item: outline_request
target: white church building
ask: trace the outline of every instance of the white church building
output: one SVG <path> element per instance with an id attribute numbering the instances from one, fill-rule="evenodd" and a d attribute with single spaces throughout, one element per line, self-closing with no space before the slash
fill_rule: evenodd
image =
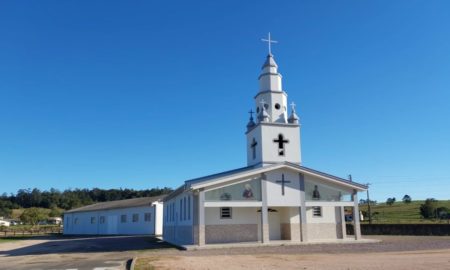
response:
<path id="1" fill-rule="evenodd" d="M 254 98 L 256 113 L 255 119 L 251 116 L 246 128 L 247 166 L 242 168 L 185 181 L 183 185 L 164 198 L 163 240 L 179 245 L 196 245 L 201 246 L 210 244 L 251 242 L 267 244 L 271 241 L 287 240 L 293 242 L 306 242 L 343 239 L 347 239 L 344 207 L 351 207 L 353 211 L 354 239 L 359 240 L 361 236 L 357 193 L 367 190 L 367 186 L 309 168 L 303 166 L 301 160 L 301 142 L 299 118 L 296 113 L 294 103 L 288 115 L 288 97 L 282 86 L 282 76 L 278 71 L 278 67 L 269 49 L 269 53 L 263 65 L 259 80 L 259 90 Z"/>

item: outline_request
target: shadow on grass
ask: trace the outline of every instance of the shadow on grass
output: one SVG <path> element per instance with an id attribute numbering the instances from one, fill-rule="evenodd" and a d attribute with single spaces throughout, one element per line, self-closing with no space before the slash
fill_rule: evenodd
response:
<path id="1" fill-rule="evenodd" d="M 0 255 L 7 256 L 39 255 L 48 254 L 81 253 L 109 252 L 153 250 L 172 249 L 176 249 L 176 247 L 155 237 L 149 236 L 37 236 L 31 238 L 33 239 L 46 241 L 39 243 L 4 251 L 0 251 Z"/>

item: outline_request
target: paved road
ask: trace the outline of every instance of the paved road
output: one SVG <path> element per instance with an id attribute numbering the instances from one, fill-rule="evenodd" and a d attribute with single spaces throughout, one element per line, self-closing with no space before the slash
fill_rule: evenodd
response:
<path id="1" fill-rule="evenodd" d="M 22 240 L 0 244 L 0 269 L 35 270 L 54 270 L 58 269 L 71 270 L 111 270 L 126 269 L 127 261 L 137 254 L 139 250 L 156 248 L 160 249 L 171 248 L 160 243 L 151 237 L 145 236 L 113 236 L 111 237 L 88 237 L 78 238 L 74 237 L 68 238 L 63 237 L 43 238 L 38 238 L 31 240 Z"/>

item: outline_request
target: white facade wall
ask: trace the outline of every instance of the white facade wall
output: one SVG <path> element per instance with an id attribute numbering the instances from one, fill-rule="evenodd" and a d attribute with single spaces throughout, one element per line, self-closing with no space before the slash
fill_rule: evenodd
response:
<path id="1" fill-rule="evenodd" d="M 267 206 L 285 206 L 300 207 L 300 193 L 299 174 L 289 170 L 277 170 L 266 173 L 267 191 Z M 285 195 L 283 197 L 282 193 L 282 187 L 281 183 L 276 182 L 282 180 L 283 173 L 285 181 L 289 181 L 289 183 L 285 183 L 284 188 Z"/>
<path id="2" fill-rule="evenodd" d="M 184 192 L 164 202 L 163 211 L 164 218 L 163 219 L 163 240 L 176 244 L 193 244 L 194 240 L 194 219 L 196 210 L 194 206 L 194 195 L 190 192 Z"/>
<path id="3" fill-rule="evenodd" d="M 301 162 L 300 129 L 300 125 L 290 124 L 280 124 L 260 123 L 247 134 L 247 161 L 248 165 L 252 165 L 260 163 L 274 163 L 287 161 L 300 164 Z M 284 145 L 285 149 L 285 154 L 281 157 L 278 153 L 278 144 L 273 141 L 273 140 L 277 139 L 279 134 L 282 134 L 285 139 L 290 141 Z M 254 137 L 257 143 L 256 150 L 256 158 L 253 160 L 253 150 L 251 146 Z"/>
<path id="4" fill-rule="evenodd" d="M 232 218 L 226 218 L 222 219 L 220 216 L 220 207 L 206 207 L 205 210 L 205 225 L 218 225 L 241 224 L 260 224 L 260 213 L 257 212 L 259 208 L 253 207 L 232 207 Z"/>
<path id="5" fill-rule="evenodd" d="M 306 215 L 307 219 L 307 222 L 311 224 L 324 223 L 336 223 L 340 220 L 340 216 L 336 216 L 336 211 L 334 206 L 329 206 L 325 207 L 321 207 L 322 215 L 321 217 L 314 216 L 312 207 L 307 207 Z"/>
<path id="6" fill-rule="evenodd" d="M 99 235 L 115 235 L 119 234 L 130 235 L 148 234 L 153 235 L 156 233 L 155 224 L 161 223 L 160 219 L 162 214 L 158 214 L 156 210 L 161 203 L 157 203 L 150 206 L 135 207 L 116 209 L 68 213 L 64 214 L 64 234 L 76 234 Z M 145 214 L 149 212 L 151 216 L 150 221 L 145 221 Z M 138 214 L 138 220 L 133 223 L 133 215 Z M 126 222 L 122 222 L 121 217 L 122 215 L 126 215 Z"/>

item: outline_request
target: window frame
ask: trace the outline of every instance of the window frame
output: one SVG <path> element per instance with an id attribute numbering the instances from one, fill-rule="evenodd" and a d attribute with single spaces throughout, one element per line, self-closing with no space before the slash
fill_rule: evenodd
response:
<path id="1" fill-rule="evenodd" d="M 322 208 L 321 206 L 315 206 L 313 207 L 312 208 L 312 214 L 313 218 L 319 218 L 323 217 L 323 213 Z"/>
<path id="2" fill-rule="evenodd" d="M 232 219 L 232 207 L 220 207 L 220 219 Z M 224 213 L 224 211 L 228 211 L 228 215 Z"/>

